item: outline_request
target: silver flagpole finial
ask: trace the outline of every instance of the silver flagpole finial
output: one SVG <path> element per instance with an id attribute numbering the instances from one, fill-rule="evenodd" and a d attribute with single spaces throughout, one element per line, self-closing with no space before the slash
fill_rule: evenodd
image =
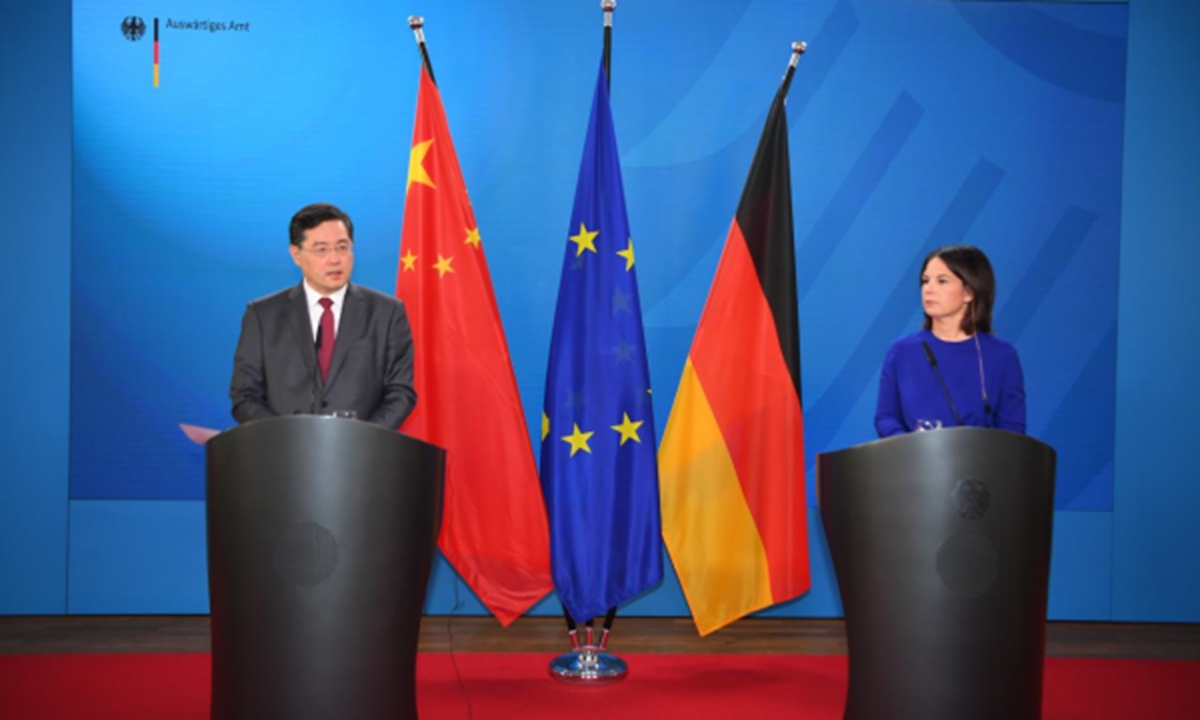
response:
<path id="1" fill-rule="evenodd" d="M 425 40 L 423 33 L 424 18 L 422 16 L 414 15 L 408 17 L 408 25 L 413 31 L 419 44 L 423 44 Z"/>
<path id="2" fill-rule="evenodd" d="M 803 41 L 796 41 L 791 44 L 792 54 L 789 64 L 793 68 L 797 66 L 801 55 L 805 53 L 807 47 L 807 43 Z"/>

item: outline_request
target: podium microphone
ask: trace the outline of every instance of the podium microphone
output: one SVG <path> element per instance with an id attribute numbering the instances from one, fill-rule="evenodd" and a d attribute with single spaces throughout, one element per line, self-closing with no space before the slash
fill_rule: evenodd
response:
<path id="1" fill-rule="evenodd" d="M 317 391 L 315 385 L 317 379 L 315 375 L 313 378 L 314 387 L 310 389 L 310 406 L 308 414 L 317 414 Z M 320 354 L 323 342 L 323 328 L 318 325 L 314 343 L 315 352 L 318 357 Z"/>
<path id="2" fill-rule="evenodd" d="M 922 346 L 925 352 L 927 359 L 937 378 L 945 396 L 950 410 L 958 426 L 963 426 L 963 423 L 954 403 L 951 395 L 939 369 L 936 358 L 928 342 L 923 341 Z"/>
<path id="3" fill-rule="evenodd" d="M 983 403 L 985 419 L 994 426 L 994 419 L 992 416 L 992 407 L 987 392 L 982 351 L 978 336 L 978 332 L 975 332 L 974 339 L 979 367 L 981 391 L 981 399 Z"/>

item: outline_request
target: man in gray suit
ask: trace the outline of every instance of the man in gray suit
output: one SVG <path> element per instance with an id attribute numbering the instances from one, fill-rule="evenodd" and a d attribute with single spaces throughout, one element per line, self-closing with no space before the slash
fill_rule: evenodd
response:
<path id="1" fill-rule="evenodd" d="M 359 419 L 396 430 L 415 407 L 416 395 L 413 386 L 413 342 L 405 308 L 400 300 L 349 282 L 354 262 L 353 222 L 334 205 L 322 203 L 305 206 L 293 216 L 289 229 L 292 258 L 304 275 L 301 284 L 248 303 L 235 356 L 230 392 L 233 417 L 240 423 L 282 415 L 329 413 L 349 410 Z"/>

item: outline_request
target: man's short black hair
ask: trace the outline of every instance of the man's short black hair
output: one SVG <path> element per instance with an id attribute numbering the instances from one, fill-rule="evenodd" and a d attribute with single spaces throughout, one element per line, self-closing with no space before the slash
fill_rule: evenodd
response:
<path id="1" fill-rule="evenodd" d="M 327 221 L 338 220 L 344 223 L 350 240 L 354 241 L 354 228 L 353 223 L 349 216 L 337 207 L 329 203 L 314 203 L 304 207 L 295 213 L 291 220 L 289 228 L 290 243 L 295 246 L 300 247 L 307 231 Z"/>

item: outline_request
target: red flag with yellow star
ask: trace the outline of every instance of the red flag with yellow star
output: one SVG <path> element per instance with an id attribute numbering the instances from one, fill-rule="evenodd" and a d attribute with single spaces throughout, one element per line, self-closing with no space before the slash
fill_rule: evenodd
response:
<path id="1" fill-rule="evenodd" d="M 414 336 L 417 407 L 401 429 L 408 434 L 448 450 L 444 511 L 438 547 L 491 613 L 506 627 L 552 588 L 546 515 L 527 425 L 481 241 L 437 87 L 422 68 L 407 185 L 397 295 L 405 303 Z"/>

